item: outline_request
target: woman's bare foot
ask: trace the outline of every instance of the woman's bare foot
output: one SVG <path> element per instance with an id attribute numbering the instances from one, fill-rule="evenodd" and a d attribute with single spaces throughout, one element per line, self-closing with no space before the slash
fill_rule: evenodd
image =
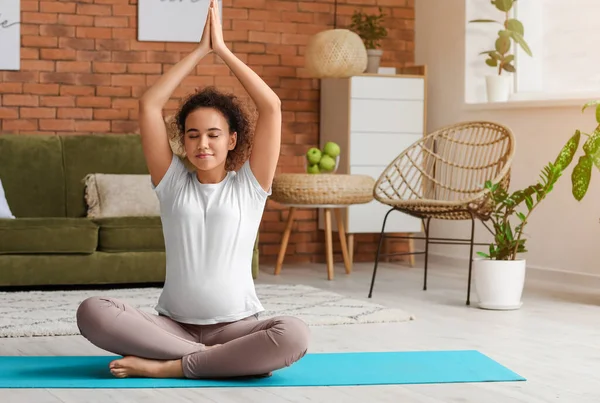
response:
<path id="1" fill-rule="evenodd" d="M 153 360 L 132 356 L 126 356 L 124 358 L 112 361 L 109 365 L 110 371 L 112 375 L 119 378 L 132 377 L 161 378 L 184 378 L 181 362 L 181 360 Z"/>

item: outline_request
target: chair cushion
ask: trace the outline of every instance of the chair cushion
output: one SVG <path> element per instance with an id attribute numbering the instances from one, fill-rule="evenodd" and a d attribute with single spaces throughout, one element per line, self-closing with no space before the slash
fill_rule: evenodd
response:
<path id="1" fill-rule="evenodd" d="M 0 254 L 91 254 L 96 250 L 98 235 L 98 226 L 86 218 L 19 218 L 15 219 L 0 219 Z"/>
<path id="2" fill-rule="evenodd" d="M 164 251 L 165 249 L 162 225 L 160 217 L 112 217 L 108 218 L 93 219 L 99 226 L 99 241 L 98 250 L 105 252 L 121 252 Z"/>

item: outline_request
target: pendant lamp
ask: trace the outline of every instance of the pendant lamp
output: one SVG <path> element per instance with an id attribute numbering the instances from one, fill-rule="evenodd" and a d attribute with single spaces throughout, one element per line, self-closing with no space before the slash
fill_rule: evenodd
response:
<path id="1" fill-rule="evenodd" d="M 368 60 L 366 48 L 360 36 L 353 32 L 347 29 L 340 29 L 336 28 L 337 6 L 337 0 L 334 2 L 334 25 L 333 29 L 320 32 L 314 35 L 309 39 L 305 53 L 305 67 L 309 75 L 313 78 L 320 78 L 347 77 L 363 73 L 366 69 Z"/>

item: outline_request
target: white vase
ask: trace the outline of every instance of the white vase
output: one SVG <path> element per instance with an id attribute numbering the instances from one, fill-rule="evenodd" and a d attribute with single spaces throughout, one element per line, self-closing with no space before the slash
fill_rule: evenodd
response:
<path id="1" fill-rule="evenodd" d="M 378 73 L 381 57 L 383 55 L 383 51 L 379 49 L 367 49 L 367 53 L 368 61 L 367 65 L 366 72 L 374 74 Z"/>
<path id="2" fill-rule="evenodd" d="M 507 75 L 487 75 L 486 78 L 486 88 L 487 98 L 488 102 L 504 102 L 508 101 L 510 95 L 511 87 L 511 82 L 512 78 Z"/>
<path id="3" fill-rule="evenodd" d="M 519 309 L 522 305 L 521 299 L 524 286 L 526 269 L 526 259 L 509 260 L 475 259 L 473 264 L 475 288 L 479 301 L 478 306 L 483 309 L 498 310 L 510 310 Z"/>

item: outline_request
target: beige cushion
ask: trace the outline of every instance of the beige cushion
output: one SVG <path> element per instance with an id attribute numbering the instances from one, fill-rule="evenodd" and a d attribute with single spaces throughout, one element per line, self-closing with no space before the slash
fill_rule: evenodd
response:
<path id="1" fill-rule="evenodd" d="M 151 216 L 160 216 L 160 208 L 158 199 L 151 185 L 150 175 L 120 174 L 106 174 L 96 173 L 87 175 L 84 180 L 85 184 L 85 198 L 88 208 L 87 217 L 92 218 Z"/>
<path id="2" fill-rule="evenodd" d="M 165 118 L 165 123 L 167 131 L 169 141 L 172 152 L 179 157 L 183 161 L 184 165 L 188 171 L 194 171 L 195 168 L 191 162 L 187 159 L 185 150 L 179 139 L 177 126 L 174 121 L 175 117 L 174 115 L 170 115 Z"/>
<path id="3" fill-rule="evenodd" d="M 165 118 L 165 123 L 167 131 L 168 137 L 172 152 L 182 158 L 185 157 L 185 151 L 182 144 L 179 140 L 178 131 L 176 125 L 174 121 L 174 115 L 170 115 Z"/>

